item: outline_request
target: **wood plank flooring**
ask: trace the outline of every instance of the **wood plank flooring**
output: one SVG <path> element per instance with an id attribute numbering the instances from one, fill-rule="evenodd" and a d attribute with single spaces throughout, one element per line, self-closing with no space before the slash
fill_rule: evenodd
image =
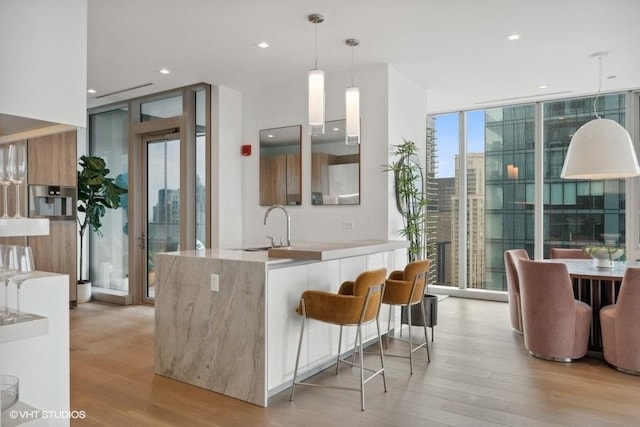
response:
<path id="1" fill-rule="evenodd" d="M 427 366 L 425 351 L 416 352 L 413 375 L 409 374 L 407 359 L 386 357 L 388 393 L 383 392 L 381 379 L 377 378 L 366 384 L 366 411 L 360 411 L 358 392 L 302 387 L 296 389 L 295 401 L 290 403 L 288 390 L 272 398 L 269 408 L 262 408 L 153 374 L 154 310 L 147 306 L 122 306 L 94 302 L 80 305 L 71 312 L 71 409 L 86 411 L 86 419 L 71 421 L 74 426 L 411 426 L 640 426 L 640 378 L 616 372 L 599 359 L 587 358 L 571 364 L 543 361 L 529 356 L 524 348 L 522 337 L 512 332 L 509 323 L 508 307 L 506 303 L 450 298 L 440 301 L 438 325 L 431 349 L 432 362 Z M 336 377 L 331 369 L 316 376 L 315 381 L 355 385 L 358 370 L 345 366 Z M 387 351 L 403 354 L 406 344 L 392 341 Z M 377 355 L 365 356 L 367 363 L 376 366 Z"/>

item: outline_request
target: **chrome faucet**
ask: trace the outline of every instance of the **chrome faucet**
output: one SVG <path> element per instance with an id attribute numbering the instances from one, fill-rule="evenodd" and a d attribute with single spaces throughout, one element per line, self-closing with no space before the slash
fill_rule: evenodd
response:
<path id="1" fill-rule="evenodd" d="M 281 209 L 284 213 L 286 216 L 286 236 L 287 246 L 291 246 L 290 235 L 290 216 L 286 209 L 281 205 L 273 205 L 266 210 L 264 218 L 264 225 L 266 225 L 268 216 L 273 209 Z M 272 244 L 275 248 L 275 246 L 273 243 L 273 238 L 271 238 Z M 281 247 L 282 245 L 282 241 L 280 245 Z"/>

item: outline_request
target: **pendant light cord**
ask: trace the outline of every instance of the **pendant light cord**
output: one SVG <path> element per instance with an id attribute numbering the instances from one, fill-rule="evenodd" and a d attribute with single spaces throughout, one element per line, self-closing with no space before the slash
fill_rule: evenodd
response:
<path id="1" fill-rule="evenodd" d="M 315 65 L 314 69 L 318 70 L 318 53 L 317 55 L 318 49 L 318 30 L 317 32 L 318 24 L 316 23 L 314 23 L 315 29 Z"/>
<path id="2" fill-rule="evenodd" d="M 355 86 L 354 85 L 354 46 L 351 46 L 351 87 Z"/>
<path id="3" fill-rule="evenodd" d="M 602 57 L 598 55 L 599 67 L 599 79 L 598 90 L 596 98 L 594 100 L 593 107 L 594 113 L 597 119 L 601 119 L 596 109 L 596 104 L 600 96 L 601 89 L 602 83 Z"/>

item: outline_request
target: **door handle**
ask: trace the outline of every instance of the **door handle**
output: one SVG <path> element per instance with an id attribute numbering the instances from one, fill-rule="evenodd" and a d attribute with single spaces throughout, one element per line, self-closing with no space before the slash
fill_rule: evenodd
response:
<path id="1" fill-rule="evenodd" d="M 138 237 L 138 244 L 143 250 L 146 246 L 146 237 L 144 232 L 142 232 L 141 235 L 141 237 Z"/>

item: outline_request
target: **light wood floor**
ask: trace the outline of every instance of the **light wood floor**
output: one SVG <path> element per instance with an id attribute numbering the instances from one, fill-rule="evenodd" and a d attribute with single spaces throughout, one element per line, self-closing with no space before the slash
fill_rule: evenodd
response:
<path id="1" fill-rule="evenodd" d="M 418 351 L 413 375 L 409 375 L 407 359 L 386 357 L 388 392 L 383 393 L 381 380 L 375 379 L 366 385 L 366 411 L 360 412 L 358 392 L 308 388 L 297 388 L 295 402 L 289 402 L 287 391 L 274 397 L 269 408 L 262 408 L 179 382 L 155 375 L 153 351 L 154 314 L 152 306 L 121 306 L 99 303 L 82 304 L 71 312 L 71 409 L 86 411 L 87 419 L 72 421 L 73 426 L 395 426 L 484 426 L 495 425 L 528 426 L 566 425 L 577 426 L 640 426 L 640 378 L 620 373 L 608 367 L 603 361 L 589 358 L 570 364 L 542 361 L 529 356 L 523 346 L 522 337 L 513 333 L 509 325 L 507 303 L 448 298 L 440 302 L 438 324 L 432 350 L 432 362 L 427 367 L 425 353 Z M 338 378 L 330 372 L 319 373 L 319 381 L 353 383 L 357 370 L 345 366 Z M 402 351 L 404 344 L 392 342 L 388 352 Z M 367 356 L 367 362 L 377 363 L 375 356 Z"/>

